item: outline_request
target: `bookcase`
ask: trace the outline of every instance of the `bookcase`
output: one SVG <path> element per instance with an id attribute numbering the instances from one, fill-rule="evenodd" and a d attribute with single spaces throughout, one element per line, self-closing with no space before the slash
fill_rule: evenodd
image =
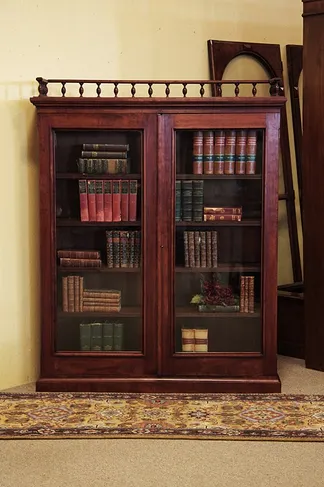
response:
<path id="1" fill-rule="evenodd" d="M 270 392 L 281 391 L 276 365 L 278 155 L 280 111 L 285 99 L 279 95 L 279 80 L 257 81 L 150 81 L 66 80 L 37 78 L 39 95 L 30 99 L 37 109 L 40 174 L 41 347 L 41 372 L 37 385 L 38 391 L 209 392 Z M 259 83 L 269 84 L 270 97 L 258 97 Z M 233 96 L 222 97 L 223 84 L 233 88 Z M 250 96 L 240 96 L 241 86 L 250 87 Z M 207 95 L 215 83 L 217 97 Z"/>

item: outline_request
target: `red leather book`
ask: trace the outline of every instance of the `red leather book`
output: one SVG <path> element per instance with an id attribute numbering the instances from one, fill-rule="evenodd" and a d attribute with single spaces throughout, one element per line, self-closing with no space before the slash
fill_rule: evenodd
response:
<path id="1" fill-rule="evenodd" d="M 135 180 L 130 180 L 129 183 L 129 221 L 136 221 L 137 219 L 137 181 Z"/>
<path id="2" fill-rule="evenodd" d="M 89 217 L 89 221 L 97 221 L 96 208 L 96 194 L 95 189 L 96 191 L 95 184 L 95 180 L 88 180 L 88 199 Z"/>
<path id="3" fill-rule="evenodd" d="M 129 180 L 122 180 L 121 183 L 121 220 L 124 221 L 129 221 Z"/>
<path id="4" fill-rule="evenodd" d="M 241 221 L 242 217 L 240 214 L 204 214 L 204 221 Z"/>
<path id="5" fill-rule="evenodd" d="M 112 180 L 105 180 L 104 183 L 104 221 L 108 222 L 112 222 Z"/>
<path id="6" fill-rule="evenodd" d="M 88 198 L 87 200 L 87 181 L 85 180 L 79 180 L 79 188 L 80 208 L 80 213 L 81 221 L 89 221 Z"/>
<path id="7" fill-rule="evenodd" d="M 104 220 L 104 203 L 103 184 L 103 180 L 97 180 L 95 181 L 96 195 L 96 220 L 99 221 L 103 222 Z"/>
<path id="8" fill-rule="evenodd" d="M 121 181 L 119 180 L 113 180 L 112 183 L 112 192 L 113 190 L 112 197 L 112 211 L 113 221 L 121 221 Z"/>

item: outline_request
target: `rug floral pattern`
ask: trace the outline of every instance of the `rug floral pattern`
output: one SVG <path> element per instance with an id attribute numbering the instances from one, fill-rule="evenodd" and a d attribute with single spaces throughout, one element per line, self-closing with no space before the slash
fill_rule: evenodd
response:
<path id="1" fill-rule="evenodd" d="M 235 439 L 291 440 L 324 441 L 324 396 L 307 395 L 259 394 L 151 394 L 99 393 L 0 393 L 0 439 L 45 438 L 142 438 Z"/>

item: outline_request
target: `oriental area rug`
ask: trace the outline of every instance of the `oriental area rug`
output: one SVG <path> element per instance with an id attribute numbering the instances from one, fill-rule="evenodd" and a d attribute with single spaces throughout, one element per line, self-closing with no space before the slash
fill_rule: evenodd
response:
<path id="1" fill-rule="evenodd" d="M 168 394 L 104 393 L 0 393 L 0 439 L 19 439 L 106 438 L 142 438 L 234 440 L 324 441 L 324 396 L 312 395 L 258 394 Z"/>

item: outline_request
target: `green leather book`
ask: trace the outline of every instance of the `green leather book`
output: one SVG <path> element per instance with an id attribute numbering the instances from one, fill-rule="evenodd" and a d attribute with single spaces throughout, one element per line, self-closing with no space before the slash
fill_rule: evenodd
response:
<path id="1" fill-rule="evenodd" d="M 123 350 L 123 327 L 124 327 L 123 323 L 119 323 L 118 322 L 114 323 L 114 337 L 113 342 L 114 346 L 114 350 L 119 351 Z"/>
<path id="2" fill-rule="evenodd" d="M 90 351 L 91 347 L 91 324 L 89 323 L 80 323 L 79 327 L 80 335 L 80 350 L 83 351 Z"/>
<path id="3" fill-rule="evenodd" d="M 102 323 L 96 322 L 91 324 L 91 350 L 94 351 L 101 351 L 102 349 Z"/>
<path id="4" fill-rule="evenodd" d="M 109 322 L 104 322 L 102 326 L 103 326 L 102 341 L 102 349 L 105 351 L 111 351 L 113 350 L 114 328 L 114 324 Z"/>

